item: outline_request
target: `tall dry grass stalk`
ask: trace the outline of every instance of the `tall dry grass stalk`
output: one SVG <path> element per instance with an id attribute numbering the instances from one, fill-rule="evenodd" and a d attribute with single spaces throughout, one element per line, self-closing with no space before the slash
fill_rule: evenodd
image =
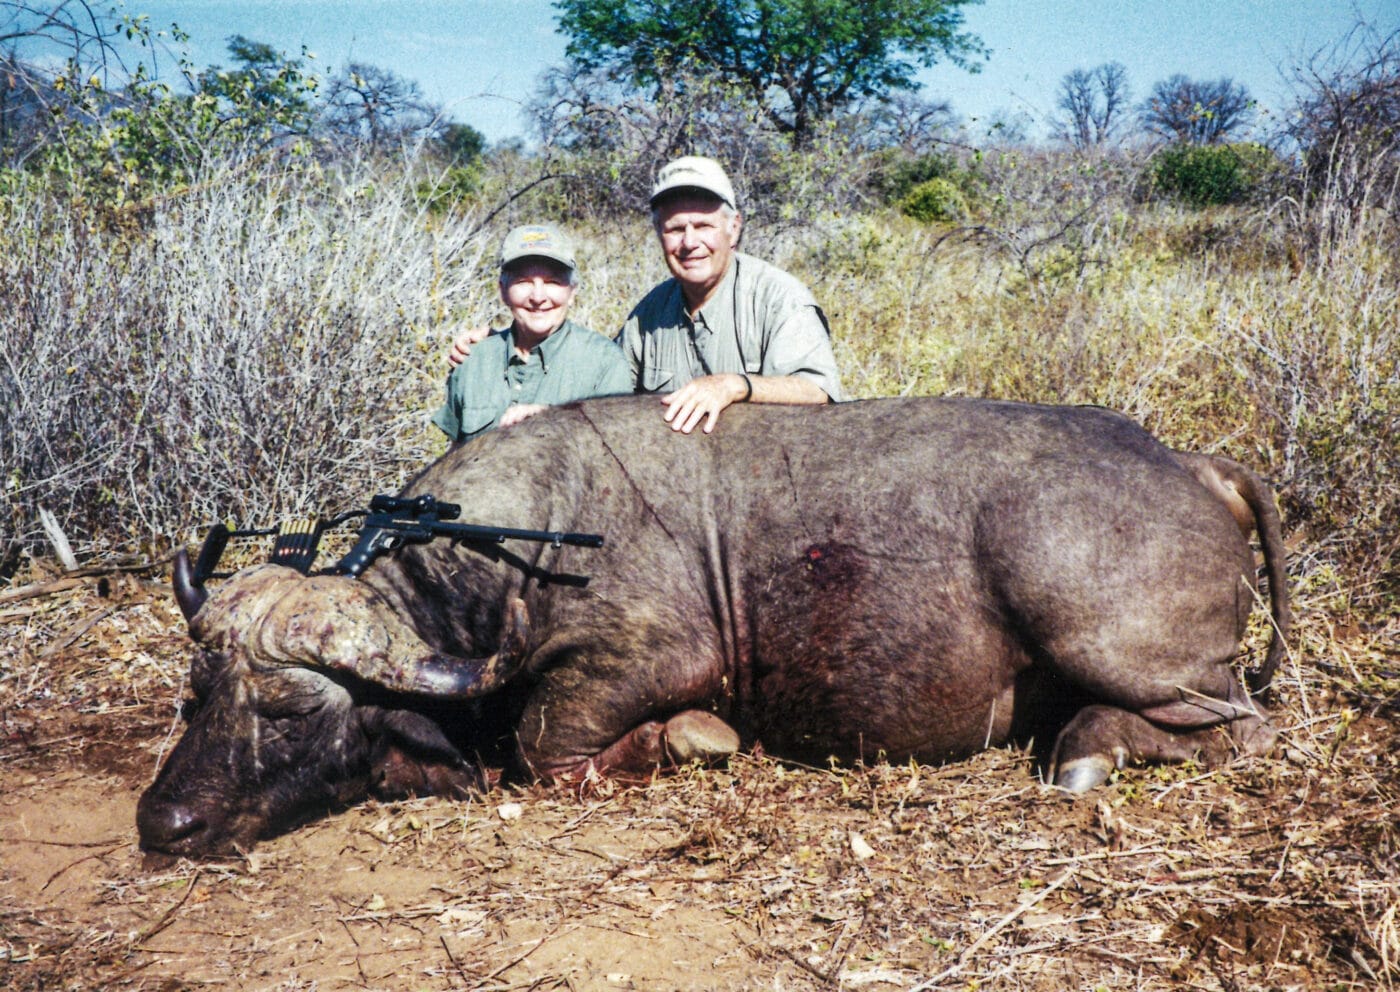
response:
<path id="1" fill-rule="evenodd" d="M 485 243 L 465 219 L 439 220 L 416 206 L 408 177 L 363 168 L 345 176 L 290 170 L 261 175 L 210 175 L 192 189 L 161 201 L 141 226 L 106 223 L 92 212 L 39 194 L 18 193 L 6 203 L 0 256 L 0 462 L 5 468 L 0 500 L 0 558 L 37 543 L 37 507 L 51 508 L 81 553 L 189 540 L 195 526 L 226 517 L 249 521 L 360 503 L 371 489 L 392 487 L 441 447 L 426 423 L 427 404 L 437 396 L 443 328 L 455 318 L 478 320 L 489 304 L 491 287 L 480 278 Z"/>

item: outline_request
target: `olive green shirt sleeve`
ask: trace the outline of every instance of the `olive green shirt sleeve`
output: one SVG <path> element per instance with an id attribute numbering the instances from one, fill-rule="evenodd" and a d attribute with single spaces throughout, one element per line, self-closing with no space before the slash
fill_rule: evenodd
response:
<path id="1" fill-rule="evenodd" d="M 505 374 L 510 338 L 508 332 L 494 332 L 473 347 L 470 355 L 448 375 L 444 402 L 431 419 L 453 442 L 468 440 L 495 427 L 512 401 Z"/>

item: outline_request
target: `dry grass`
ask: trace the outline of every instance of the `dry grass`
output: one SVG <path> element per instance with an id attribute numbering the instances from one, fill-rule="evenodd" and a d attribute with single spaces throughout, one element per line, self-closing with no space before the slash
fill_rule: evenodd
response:
<path id="1" fill-rule="evenodd" d="M 153 549 L 194 539 L 195 530 L 212 519 L 304 514 L 360 500 L 369 485 L 392 486 L 441 450 L 443 442 L 426 423 L 425 407 L 438 397 L 445 366 L 438 357 L 456 319 L 473 320 L 492 296 L 481 275 L 486 242 L 466 218 L 441 222 L 413 200 L 411 177 L 359 167 L 335 176 L 293 169 L 267 174 L 225 174 L 161 200 L 129 225 L 39 192 L 20 191 L 0 205 L 6 228 L 0 243 L 0 400 L 4 406 L 0 450 L 6 474 L 0 493 L 0 570 L 20 552 L 42 548 L 36 508 L 52 510 L 84 556 Z"/>

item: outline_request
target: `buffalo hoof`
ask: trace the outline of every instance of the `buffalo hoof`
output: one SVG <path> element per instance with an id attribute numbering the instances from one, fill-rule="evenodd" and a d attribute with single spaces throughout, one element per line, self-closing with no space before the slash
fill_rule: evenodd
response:
<path id="1" fill-rule="evenodd" d="M 708 762 L 729 756 L 737 752 L 741 742 L 738 734 L 732 727 L 712 714 L 697 710 L 690 710 L 679 714 L 665 723 L 665 740 L 668 756 L 677 765 L 683 765 L 695 761 Z"/>
<path id="2" fill-rule="evenodd" d="M 1105 756 L 1095 755 L 1069 761 L 1059 766 L 1056 770 L 1053 783 L 1055 787 L 1071 793 L 1085 793 L 1105 783 L 1114 768 L 1114 763 Z"/>

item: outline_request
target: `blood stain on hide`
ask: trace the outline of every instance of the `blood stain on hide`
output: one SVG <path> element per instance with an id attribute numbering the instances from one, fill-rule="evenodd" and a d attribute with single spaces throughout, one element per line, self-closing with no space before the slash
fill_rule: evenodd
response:
<path id="1" fill-rule="evenodd" d="M 853 546 L 837 543 L 825 544 L 814 544 L 808 547 L 803 556 L 805 569 L 812 583 L 819 589 L 838 588 L 850 588 L 865 573 L 867 566 L 864 558 Z"/>

